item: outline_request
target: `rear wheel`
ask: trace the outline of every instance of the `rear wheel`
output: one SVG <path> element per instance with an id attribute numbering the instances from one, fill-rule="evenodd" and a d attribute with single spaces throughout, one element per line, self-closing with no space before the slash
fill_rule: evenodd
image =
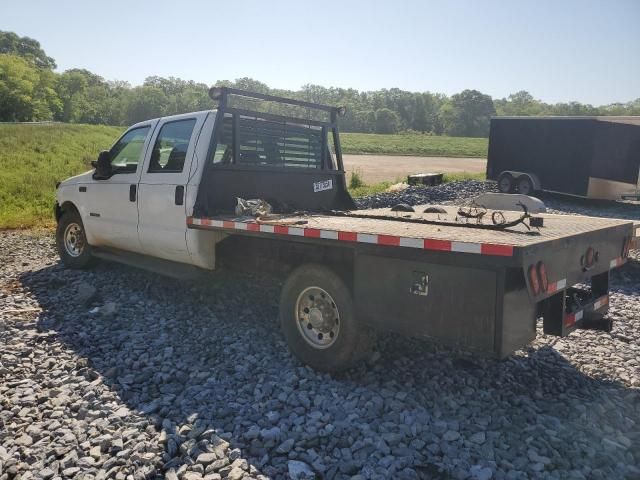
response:
<path id="1" fill-rule="evenodd" d="M 528 175 L 521 175 L 518 179 L 517 183 L 518 193 L 525 195 L 530 195 L 534 192 L 534 188 L 533 183 L 531 179 Z"/>
<path id="2" fill-rule="evenodd" d="M 293 354 L 306 364 L 317 370 L 330 372 L 344 370 L 353 366 L 365 358 L 370 351 L 373 343 L 373 336 L 370 330 L 357 322 L 354 316 L 352 296 L 344 281 L 332 270 L 319 265 L 308 264 L 298 268 L 291 273 L 283 288 L 280 304 L 280 322 L 289 347 Z"/>
<path id="3" fill-rule="evenodd" d="M 58 252 L 61 259 L 65 266 L 76 269 L 81 269 L 89 266 L 92 260 L 91 253 L 91 248 L 86 241 L 86 237 L 83 222 L 78 212 L 72 210 L 63 213 L 58 222 L 56 233 L 56 243 Z"/>
<path id="4" fill-rule="evenodd" d="M 501 193 L 511 193 L 515 190 L 514 179 L 510 173 L 504 172 L 499 175 L 497 180 L 498 188 Z"/>

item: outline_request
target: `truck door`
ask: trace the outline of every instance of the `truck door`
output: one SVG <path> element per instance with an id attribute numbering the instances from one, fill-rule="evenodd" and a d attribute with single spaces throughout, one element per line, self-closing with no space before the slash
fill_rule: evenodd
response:
<path id="1" fill-rule="evenodd" d="M 197 139 L 207 114 L 203 112 L 160 120 L 151 141 L 139 187 L 138 207 L 139 211 L 139 237 L 145 254 L 169 260 L 186 263 L 191 262 L 186 240 L 186 192 L 190 169 Z"/>
<path id="2" fill-rule="evenodd" d="M 142 169 L 142 165 L 156 120 L 133 126 L 114 144 L 110 151 L 111 155 L 112 175 L 105 179 L 95 179 L 88 183 L 79 185 L 81 198 L 85 208 L 85 225 L 92 244 L 96 246 L 106 246 L 141 253 L 141 246 L 138 235 L 137 185 Z"/>

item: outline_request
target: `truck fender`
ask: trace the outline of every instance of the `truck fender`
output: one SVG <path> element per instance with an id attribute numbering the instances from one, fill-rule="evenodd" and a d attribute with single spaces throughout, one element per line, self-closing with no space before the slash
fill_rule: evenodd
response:
<path id="1" fill-rule="evenodd" d="M 54 207 L 54 214 L 56 222 L 59 221 L 63 213 L 70 210 L 74 210 L 79 213 L 79 210 L 72 201 L 64 201 L 61 206 L 56 200 Z"/>

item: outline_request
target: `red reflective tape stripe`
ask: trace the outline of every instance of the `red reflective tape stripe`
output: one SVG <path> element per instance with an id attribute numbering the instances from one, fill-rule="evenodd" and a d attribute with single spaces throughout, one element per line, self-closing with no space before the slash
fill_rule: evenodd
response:
<path id="1" fill-rule="evenodd" d="M 338 234 L 338 240 L 356 242 L 357 240 L 357 233 L 353 232 L 347 232 L 339 231 Z"/>
<path id="2" fill-rule="evenodd" d="M 446 251 L 451 251 L 451 241 L 430 239 L 424 239 L 424 249 Z"/>
<path id="3" fill-rule="evenodd" d="M 481 254 L 485 255 L 504 256 L 513 256 L 513 246 L 508 245 L 486 244 L 481 244 Z"/>
<path id="4" fill-rule="evenodd" d="M 480 253 L 484 255 L 505 256 L 513 256 L 513 251 L 514 247 L 509 245 L 485 244 L 480 244 Z M 453 242 L 448 240 L 428 239 L 421 240 L 422 239 L 409 239 L 418 242 L 422 241 L 424 249 L 440 251 L 452 251 L 452 246 Z M 376 243 L 380 245 L 391 246 L 401 246 L 401 238 L 397 236 L 393 235 L 378 234 Z M 214 226 L 214 220 L 205 218 L 195 218 L 191 216 L 186 218 L 188 225 L 198 224 L 202 226 Z M 337 231 L 338 240 L 355 242 L 359 241 L 357 232 Z M 303 233 L 305 237 L 316 238 L 322 238 L 322 230 L 314 228 L 305 228 Z M 227 220 L 215 220 L 217 228 L 222 222 L 222 228 L 231 229 L 236 229 L 236 222 Z M 290 231 L 288 226 L 278 225 L 273 225 L 273 233 L 288 235 Z M 246 225 L 246 230 L 256 232 L 261 232 L 260 224 L 255 222 L 241 222 Z M 556 284 L 549 284 L 549 291 L 555 291 Z M 617 261 L 622 263 L 623 259 L 618 258 Z M 361 234 L 367 236 L 370 234 Z"/>
<path id="5" fill-rule="evenodd" d="M 388 235 L 378 235 L 378 243 L 382 245 L 395 246 L 399 246 L 400 244 L 400 238 L 396 236 Z"/>

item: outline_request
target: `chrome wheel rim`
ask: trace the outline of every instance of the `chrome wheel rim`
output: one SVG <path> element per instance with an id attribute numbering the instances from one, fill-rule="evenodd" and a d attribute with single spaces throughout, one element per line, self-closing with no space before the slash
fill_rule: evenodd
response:
<path id="1" fill-rule="evenodd" d="M 82 229 L 79 224 L 75 223 L 71 223 L 65 228 L 64 235 L 64 246 L 67 253 L 68 254 L 73 257 L 77 257 L 81 255 L 84 249 L 84 237 Z"/>
<path id="2" fill-rule="evenodd" d="M 340 318 L 338 309 L 335 302 L 328 292 L 319 287 L 312 286 L 303 290 L 298 296 L 295 307 L 296 321 L 298 329 L 303 339 L 312 347 L 318 349 L 324 349 L 329 347 L 334 344 L 338 337 L 340 329 Z"/>

